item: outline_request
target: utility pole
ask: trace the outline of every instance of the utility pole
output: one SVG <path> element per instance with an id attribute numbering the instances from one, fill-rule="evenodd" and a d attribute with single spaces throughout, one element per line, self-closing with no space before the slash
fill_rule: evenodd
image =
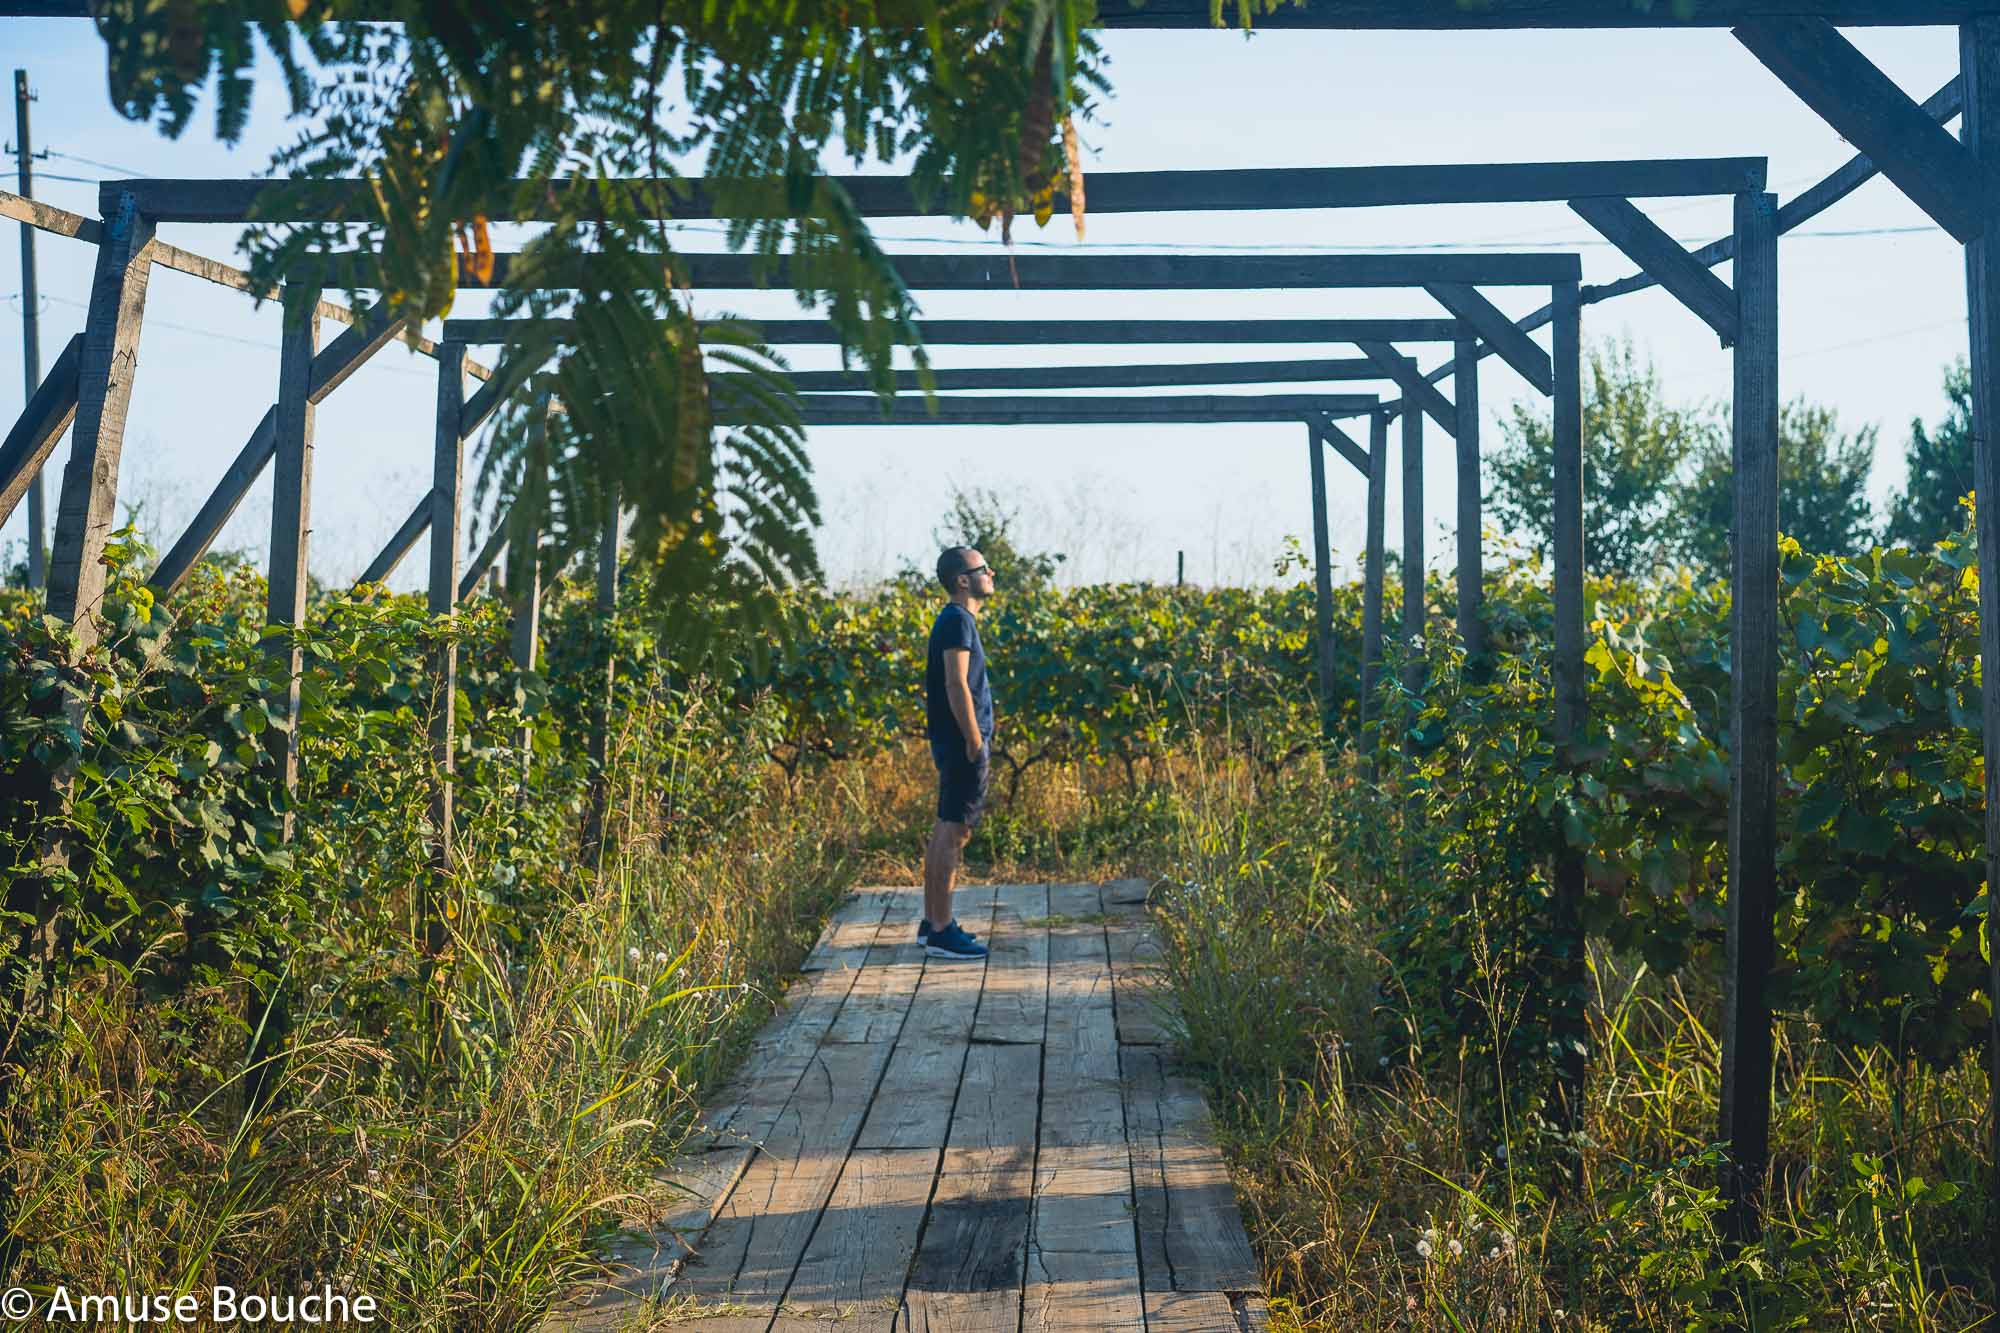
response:
<path id="1" fill-rule="evenodd" d="M 39 344 L 39 301 L 36 268 L 35 228 L 24 220 L 20 225 L 23 315 L 24 401 L 32 397 L 40 383 L 41 367 Z M 42 478 L 38 469 L 27 492 L 28 556 L 28 580 L 30 588 L 39 589 L 46 585 L 45 506 Z M 29 90 L 26 69 L 14 70 L 18 193 L 25 198 L 33 198 L 32 153 L 29 114 L 29 102 L 36 100 Z"/>

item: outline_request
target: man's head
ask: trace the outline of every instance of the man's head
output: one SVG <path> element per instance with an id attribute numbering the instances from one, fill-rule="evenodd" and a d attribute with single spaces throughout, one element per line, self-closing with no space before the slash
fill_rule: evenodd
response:
<path id="1" fill-rule="evenodd" d="M 938 580 L 950 596 L 981 600 L 990 597 L 994 589 L 993 574 L 978 550 L 964 546 L 953 546 L 940 553 L 936 568 Z"/>

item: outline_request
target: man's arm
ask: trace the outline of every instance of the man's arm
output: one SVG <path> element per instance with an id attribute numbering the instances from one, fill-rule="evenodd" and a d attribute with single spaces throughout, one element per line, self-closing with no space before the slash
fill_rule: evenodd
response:
<path id="1" fill-rule="evenodd" d="M 970 650 L 966 648 L 946 648 L 943 654 L 945 669 L 947 698 L 952 712 L 965 738 L 968 760 L 976 758 L 983 741 L 977 722 L 968 676 L 969 670 Z"/>

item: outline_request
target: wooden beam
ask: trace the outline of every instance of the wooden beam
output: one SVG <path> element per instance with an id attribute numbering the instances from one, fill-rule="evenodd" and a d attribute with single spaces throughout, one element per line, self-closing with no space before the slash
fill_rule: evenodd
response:
<path id="1" fill-rule="evenodd" d="M 590 771 L 587 818 L 583 846 L 586 860 L 601 873 L 608 837 L 611 718 L 616 685 L 616 660 L 611 629 L 615 618 L 619 577 L 620 500 L 615 489 L 609 499 L 607 520 L 601 533 L 597 564 L 596 611 L 599 656 L 602 664 L 601 689 L 593 691 L 589 741 Z"/>
<path id="2" fill-rule="evenodd" d="M 294 635 L 284 632 L 303 624 L 307 602 L 311 488 L 315 407 L 311 394 L 321 322 L 316 313 L 307 312 L 296 327 L 286 327 L 281 348 L 278 402 L 273 410 L 274 472 L 271 534 L 267 580 L 267 647 L 273 652 L 285 682 L 279 724 L 269 730 L 268 743 L 279 768 L 279 781 L 286 795 L 284 833 L 288 841 L 293 827 L 288 798 L 296 790 L 299 760 L 297 726 L 299 715 L 302 654 Z"/>
<path id="3" fill-rule="evenodd" d="M 1730 288 L 1636 207 L 1626 200 L 1596 198 L 1572 200 L 1570 207 L 1664 287 L 1717 333 L 1726 347 L 1736 341 L 1736 302 Z"/>
<path id="4" fill-rule="evenodd" d="M 153 225 L 127 197 L 121 199 L 106 221 L 98 251 L 79 359 L 78 398 L 71 449 L 64 471 L 54 533 L 46 604 L 47 612 L 72 631 L 78 653 L 88 649 L 99 637 L 97 621 L 108 573 L 101 557 L 114 522 L 119 469 L 151 266 L 142 254 L 153 235 Z"/>
<path id="5" fill-rule="evenodd" d="M 1364 584 L 1362 622 L 1362 654 L 1360 718 L 1363 748 L 1374 748 L 1368 731 L 1375 714 L 1375 697 L 1382 656 L 1386 485 L 1389 415 L 1379 411 L 1370 415 L 1370 445 L 1366 500 Z"/>
<path id="6" fill-rule="evenodd" d="M 428 531 L 432 516 L 432 498 L 428 491 L 383 548 L 356 581 L 357 585 L 384 582 L 399 564 L 418 539 Z"/>
<path id="7" fill-rule="evenodd" d="M 1302 421 L 1319 414 L 1354 416 L 1373 411 L 1378 401 L 1374 396 L 1340 395 L 1158 395 L 1146 397 L 940 397 L 928 405 L 916 398 L 891 400 L 887 419 L 879 399 L 854 395 L 802 395 L 799 399 L 802 421 L 809 426 L 910 426 L 1066 424 L 1195 423 Z M 727 408 L 719 405 L 716 420 L 724 425 L 731 421 Z"/>
<path id="8" fill-rule="evenodd" d="M 32 395 L 0 446 L 0 523 L 4 523 L 29 490 L 45 462 L 76 415 L 83 335 L 73 335 Z"/>
<path id="9" fill-rule="evenodd" d="M 496 522 L 477 553 L 469 563 L 458 584 L 458 597 L 461 602 L 469 599 L 476 590 L 479 582 L 492 568 L 508 544 L 507 523 L 503 516 L 496 516 Z"/>
<path id="10" fill-rule="evenodd" d="M 964 320 L 918 321 L 916 328 L 924 345 L 979 345 L 994 346 L 1168 344 L 1344 343 L 1364 338 L 1396 342 L 1450 342 L 1460 335 L 1456 321 L 1445 319 L 1249 320 Z M 567 335 L 575 323 L 567 319 L 455 319 L 444 322 L 444 337 L 473 344 L 499 344 Z M 838 345 L 842 340 L 830 322 L 822 320 L 750 320 L 734 322 L 755 331 L 770 345 Z"/>
<path id="11" fill-rule="evenodd" d="M 1964 146 L 1978 168 L 1975 180 L 1987 225 L 1966 250 L 1974 480 L 1984 496 L 2000 495 L 2000 228 L 2000 94 L 2000 18 L 1984 18 L 1961 27 L 1959 47 L 1965 94 Z M 2000 770 L 2000 670 L 1982 675 L 1982 738 L 1987 778 L 1984 862 L 1989 897 L 1985 925 L 1988 941 L 2000 941 L 2000 869 L 2000 794 L 1994 790 Z M 1986 1246 L 1989 1282 L 2000 1281 L 2000 1005 L 1989 1004 L 1987 1067 L 1989 1074 Z M 1983 662 L 2000 662 L 2000 508 L 1988 503 L 1976 511 Z M 2000 948 L 1988 948 L 1986 987 L 1989 996 L 2000 996 Z"/>
<path id="12" fill-rule="evenodd" d="M 1585 556 L 1581 368 L 1580 294 L 1575 284 L 1562 284 L 1553 289 L 1554 325 L 1551 354 L 1557 381 L 1552 414 L 1552 468 L 1553 680 L 1557 754 L 1573 772 L 1580 767 L 1578 747 L 1588 720 L 1585 667 Z M 1554 857 L 1552 972 L 1548 982 L 1557 990 L 1553 1023 L 1561 1099 L 1559 1122 L 1568 1130 L 1582 1126 L 1586 1043 L 1588 1038 L 1587 997 L 1583 992 L 1586 962 L 1583 906 L 1585 885 L 1583 852 L 1564 843 Z"/>
<path id="13" fill-rule="evenodd" d="M 1736 284 L 1742 332 L 1734 358 L 1732 429 L 1734 510 L 1732 547 L 1730 800 L 1725 991 L 1722 1043 L 1721 1135 L 1731 1156 L 1725 1176 L 1726 1222 L 1737 1238 L 1746 1240 L 1760 1231 L 1763 1180 L 1768 1160 L 1774 1042 L 1768 980 L 1775 959 L 1774 926 L 1777 896 L 1779 573 L 1779 391 L 1776 199 L 1769 194 L 1745 194 L 1736 200 Z"/>
<path id="14" fill-rule="evenodd" d="M 911 291 L 1073 291 L 1318 289 L 1398 287 L 1437 282 L 1539 286 L 1577 278 L 1581 271 L 1577 256 L 1551 253 L 1440 252 L 1309 255 L 1042 254 L 1010 257 L 997 249 L 993 253 L 893 254 L 888 257 L 902 283 Z M 656 260 L 678 280 L 704 290 L 790 290 L 795 284 L 786 264 L 743 253 L 660 254 Z M 365 284 L 372 274 L 366 256 L 353 251 L 328 255 L 318 279 L 331 285 Z M 589 287 L 596 279 L 587 256 L 565 267 L 548 267 L 533 286 L 547 291 Z M 461 274 L 460 290 L 489 289 L 506 285 L 518 255 L 502 252 L 486 282 Z"/>
<path id="15" fill-rule="evenodd" d="M 1324 452 L 1320 442 L 1322 435 L 1316 423 L 1307 422 L 1307 438 L 1314 549 L 1315 597 L 1314 604 L 1314 627 L 1318 692 L 1322 738 L 1330 737 L 1333 730 L 1333 649 L 1331 555 Z"/>
<path id="16" fill-rule="evenodd" d="M 181 592 L 197 563 L 209 550 L 271 459 L 278 440 L 278 410 L 275 406 L 265 414 L 192 521 L 148 577 L 148 584 L 158 600 L 166 601 Z M 388 318 L 384 307 L 378 306 L 313 356 L 306 403 L 315 407 L 343 383 L 370 357 L 397 336 L 401 324 Z M 314 318 L 318 318 L 327 303 L 319 302 Z"/>
<path id="17" fill-rule="evenodd" d="M 1435 299 L 1488 344 L 1518 373 L 1543 394 L 1553 393 L 1553 372 L 1549 356 L 1528 335 L 1473 286 L 1461 284 L 1431 284 L 1426 288 Z M 1463 357 L 1463 342 L 1455 350 L 1455 357 Z"/>
<path id="18" fill-rule="evenodd" d="M 1761 17 L 1735 26 L 1734 36 L 1832 128 L 1862 152 L 1913 201 L 1962 243 L 1978 236 L 1984 221 L 1975 184 L 1976 170 L 1969 152 L 1821 16 Z"/>
<path id="19" fill-rule="evenodd" d="M 1406 411 L 1401 418 L 1403 589 L 1402 638 L 1405 654 L 1402 683 L 1408 695 L 1421 696 L 1425 686 L 1427 670 L 1422 644 L 1425 621 L 1425 558 L 1423 460 L 1423 413 Z M 1413 718 L 1407 713 L 1398 719 L 1406 736 Z"/>
<path id="20" fill-rule="evenodd" d="M 1318 439 L 1327 446 L 1335 449 L 1365 478 L 1369 472 L 1368 454 L 1331 419 L 1322 416 L 1313 418 L 1309 423 Z"/>
<path id="21" fill-rule="evenodd" d="M 1630 197 L 1705 196 L 1763 188 L 1766 170 L 1765 158 L 1728 158 L 1092 172 L 1088 182 L 1088 209 L 1094 215 L 1278 210 L 1552 201 L 1593 193 Z M 671 216 L 675 221 L 794 214 L 794 193 L 786 181 L 721 183 L 699 177 L 674 180 L 556 180 L 545 184 L 516 181 L 497 188 L 485 211 L 494 222 L 553 221 L 570 209 L 594 213 L 611 203 Z M 352 215 L 368 206 L 363 182 L 329 181 L 307 186 L 257 179 L 149 179 L 105 182 L 100 192 L 132 189 L 144 209 L 163 222 L 236 223 L 248 221 L 303 222 Z M 935 216 L 905 176 L 849 175 L 820 178 L 819 188 L 834 187 L 865 217 Z M 1067 190 L 1059 190 L 1053 202 L 1058 214 L 1069 211 Z"/>
<path id="22" fill-rule="evenodd" d="M 1637 0 L 1484 0 L 1474 5 L 1462 0 L 1317 0 L 1312 5 L 1283 6 L 1255 15 L 1254 28 L 1263 31 L 1369 29 L 1454 30 L 1719 27 L 1766 15 L 1814 14 L 1844 26 L 1956 24 L 1975 14 L 1992 12 L 1992 0 L 1703 0 L 1690 4 L 1641 3 Z M 1111 29 L 1205 29 L 1234 26 L 1234 10 L 1224 9 L 1225 22 L 1217 26 L 1209 0 L 1108 0 L 1098 14 L 1098 25 Z"/>
<path id="23" fill-rule="evenodd" d="M 448 342 L 440 345 L 433 458 L 433 484 L 430 494 L 430 551 L 427 608 L 432 617 L 451 618 L 458 604 L 459 549 L 463 508 L 462 479 L 465 344 Z M 431 756 L 433 770 L 431 875 L 424 915 L 426 926 L 425 956 L 427 963 L 442 954 L 449 936 L 441 901 L 452 875 L 456 741 L 457 645 L 447 634 L 432 652 L 430 669 L 433 697 L 430 722 Z"/>
<path id="24" fill-rule="evenodd" d="M 1454 391 L 1458 425 L 1456 436 L 1457 476 L 1457 625 L 1470 677 L 1482 680 L 1486 644 L 1483 620 L 1483 598 L 1480 421 L 1477 344 L 1469 337 L 1456 345 L 1454 363 L 1457 369 Z"/>
<path id="25" fill-rule="evenodd" d="M 1714 27 L 1768 14 L 1814 13 L 1844 26 L 1952 25 L 1991 11 L 1991 0 L 1706 0 L 1690 5 L 1645 4 L 1620 0 L 1486 0 L 1475 6 L 1460 0 L 1324 0 L 1310 6 L 1283 6 L 1256 15 L 1253 26 L 1259 31 L 1388 29 L 1469 30 L 1581 28 L 1632 29 Z M 1208 0 L 1109 0 L 1096 17 L 1096 26 L 1109 29 L 1170 30 L 1235 29 L 1235 10 L 1226 10 L 1220 24 Z M 89 0 L 0 0 L 0 18 L 90 18 Z M 343 17 L 394 21 L 398 16 L 364 3 L 342 5 Z"/>
<path id="26" fill-rule="evenodd" d="M 942 369 L 932 371 L 933 386 L 940 391 L 987 389 L 1128 388 L 1152 386 L 1239 385 L 1328 382 L 1379 379 L 1383 373 L 1373 361 L 1362 358 L 1279 361 Z M 860 371 L 793 371 L 786 377 L 797 391 L 872 391 L 869 375 Z M 895 388 L 903 392 L 921 391 L 921 380 L 915 371 L 897 371 L 894 377 Z M 711 375 L 711 384 L 728 384 L 734 375 Z"/>
<path id="27" fill-rule="evenodd" d="M 1355 345 L 1380 366 L 1385 374 L 1397 383 L 1406 398 L 1432 417 L 1448 432 L 1456 432 L 1456 407 L 1425 379 L 1416 363 L 1391 345 L 1362 340 Z"/>
<path id="28" fill-rule="evenodd" d="M 1778 214 L 1780 234 L 1790 232 L 1830 208 L 1879 174 L 1869 156 L 1859 153 L 1842 166 L 1780 207 Z M 1582 288 L 1583 304 L 1593 304 L 1658 285 L 1654 278 L 1642 271 L 1611 283 Z M 1944 125 L 1960 114 L 1963 98 L 1961 79 L 1954 77 L 1922 105 L 1927 115 Z M 1711 268 L 1734 257 L 1734 237 L 1729 235 L 1693 251 L 1693 258 Z M 1516 323 L 1525 333 L 1548 325 L 1552 311 L 1546 305 Z M 1454 373 L 1454 365 L 1448 361 L 1426 375 L 1430 381 L 1437 384 Z M 1481 348 L 1483 357 L 1491 348 Z"/>

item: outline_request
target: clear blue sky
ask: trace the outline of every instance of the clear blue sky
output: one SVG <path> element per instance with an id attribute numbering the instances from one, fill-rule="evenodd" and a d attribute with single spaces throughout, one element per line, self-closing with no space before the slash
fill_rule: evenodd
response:
<path id="1" fill-rule="evenodd" d="M 1118 33 L 1107 36 L 1114 95 L 1085 135 L 1089 169 L 1110 170 L 1738 155 L 1768 155 L 1772 188 L 1786 199 L 1844 161 L 1852 151 L 1721 30 L 1600 33 Z M 1287 534 L 1310 537 L 1304 440 L 1299 426 L 1238 426 L 840 429 L 817 432 L 810 443 L 827 520 L 821 550 L 832 579 L 870 579 L 935 551 L 930 536 L 954 484 L 994 487 L 1021 504 L 1028 542 L 1068 551 L 1081 578 L 1172 578 L 1177 549 L 1199 582 L 1264 579 Z M 1880 179 L 1781 245 L 1782 390 L 1837 407 L 1845 427 L 1880 427 L 1873 491 L 1878 503 L 1899 484 L 1909 419 L 1942 412 L 1941 369 L 1967 346 L 1961 248 Z M 154 271 L 120 489 L 163 544 L 179 531 L 273 398 L 278 313 L 176 272 Z M 203 118 L 177 143 L 119 118 L 108 103 L 102 45 L 86 21 L 2 20 L 3 65 L 30 69 L 37 144 L 65 155 L 40 163 L 39 197 L 94 215 L 95 185 L 53 177 L 254 175 L 288 134 L 275 88 L 264 86 L 245 146 L 226 150 Z M 352 578 L 406 514 L 427 483 L 434 365 L 391 347 L 318 409 L 312 565 L 322 579 Z M 1404 247 L 1444 244 L 1578 249 L 1587 283 L 1615 280 L 1631 267 L 1560 204 L 1092 218 L 1086 246 Z M 937 294 L 924 302 L 930 318 L 1440 315 L 1420 292 Z M 1585 309 L 1585 339 L 1631 337 L 1679 400 L 1720 399 L 1730 389 L 1729 359 L 1695 317 L 1655 290 Z M 1956 35 L 1945 29 L 1868 29 L 1849 36 L 1915 96 L 1928 96 L 1956 72 Z M 90 275 L 86 247 L 46 235 L 39 241 L 45 363 L 80 326 Z M 0 413 L 11 419 L 21 404 L 18 246 L 8 226 L 0 267 Z M 1051 348 L 1043 361 L 1200 360 L 1315 354 L 1315 348 Z M 1447 562 L 1454 486 L 1449 441 L 1433 425 L 1428 440 L 1429 563 Z M 1342 465 L 1331 472 L 1333 540 L 1339 564 L 1351 569 L 1362 536 L 1360 480 Z M 1727 200 L 1649 205 L 1662 227 L 1693 243 L 1728 231 Z M 260 554 L 268 542 L 268 478 L 248 498 L 223 543 Z M 1491 358 L 1480 382 L 1488 440 L 1526 385 Z M 885 238 L 997 246 L 972 226 L 886 221 Z M 167 227 L 167 239 L 222 259 L 233 254 L 234 228 Z M 1041 233 L 1025 223 L 1016 239 L 1036 247 L 1077 248 L 1063 218 Z M 935 349 L 937 365 L 1001 364 L 994 349 Z M 789 298 L 751 293 L 732 303 L 743 313 L 777 315 Z M 832 349 L 799 350 L 800 369 L 836 365 Z M 425 564 L 419 547 L 400 575 L 412 587 Z M 0 532 L 17 550 L 25 527 L 19 513 Z M 1389 541 L 1400 540 L 1392 467 Z M 1516 316 L 1540 301 L 1498 294 Z M 457 314 L 479 314 L 485 298 L 467 293 Z M 52 505 L 64 447 L 49 472 Z"/>

